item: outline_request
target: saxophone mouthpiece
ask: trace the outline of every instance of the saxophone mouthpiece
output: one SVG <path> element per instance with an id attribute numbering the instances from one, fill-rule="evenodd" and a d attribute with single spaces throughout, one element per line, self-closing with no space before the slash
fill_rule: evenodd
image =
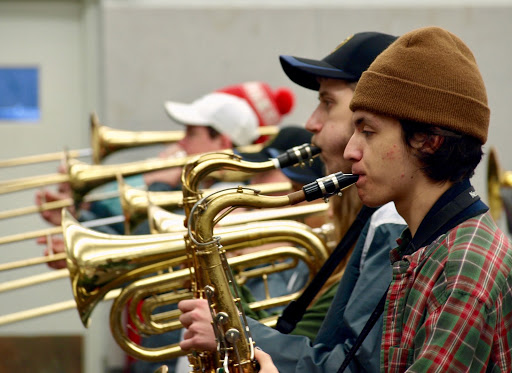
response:
<path id="1" fill-rule="evenodd" d="M 349 174 L 345 174 L 341 172 L 339 172 L 326 176 L 304 186 L 302 189 L 305 195 L 305 200 L 312 201 L 321 198 L 326 200 L 331 196 L 340 193 L 344 189 L 355 183 L 358 179 L 360 175 Z"/>
<path id="2" fill-rule="evenodd" d="M 284 168 L 298 164 L 303 165 L 310 161 L 321 152 L 320 148 L 314 145 L 306 143 L 300 146 L 298 146 L 288 149 L 285 153 L 281 154 L 274 159 L 274 161 L 276 164 L 276 168 Z"/>

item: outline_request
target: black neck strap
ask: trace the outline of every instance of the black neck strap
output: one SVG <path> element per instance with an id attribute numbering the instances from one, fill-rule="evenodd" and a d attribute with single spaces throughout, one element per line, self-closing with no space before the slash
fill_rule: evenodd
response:
<path id="1" fill-rule="evenodd" d="M 346 256 L 357 239 L 366 223 L 376 209 L 363 206 L 356 217 L 354 221 L 340 242 L 315 276 L 297 300 L 290 302 L 278 319 L 275 329 L 284 334 L 289 334 L 295 328 L 297 323 L 301 320 L 308 306 L 317 294 L 338 265 Z"/>

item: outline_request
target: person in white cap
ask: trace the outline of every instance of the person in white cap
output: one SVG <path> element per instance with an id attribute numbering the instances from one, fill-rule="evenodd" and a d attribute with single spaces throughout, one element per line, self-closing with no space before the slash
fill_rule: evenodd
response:
<path id="1" fill-rule="evenodd" d="M 222 92 L 223 88 L 217 91 L 205 95 L 189 104 L 171 101 L 164 102 L 166 111 L 172 119 L 186 127 L 185 137 L 177 143 L 168 145 L 159 155 L 160 158 L 176 157 L 214 151 L 218 151 L 251 144 L 260 138 L 258 129 L 259 125 L 276 125 L 283 115 L 291 110 L 293 103 L 293 95 L 284 89 L 277 90 L 274 95 L 267 89 L 268 93 L 263 97 L 268 102 L 266 106 L 275 105 L 276 111 L 281 115 L 274 115 L 272 122 L 260 119 L 261 115 L 253 99 L 244 96 L 241 88 L 237 91 L 232 93 L 233 87 L 245 87 L 241 84 L 237 86 L 228 86 L 229 93 Z M 181 168 L 176 167 L 132 176 L 125 178 L 125 182 L 131 186 L 140 187 L 146 186 L 148 190 L 159 191 L 179 190 L 181 186 Z M 81 206 L 79 221 L 86 221 L 113 216 L 122 215 L 122 209 L 118 198 L 112 198 Z M 36 204 L 69 198 L 71 190 L 54 192 L 50 190 L 36 191 Z M 47 210 L 41 212 L 42 218 L 54 225 L 61 225 L 61 219 L 60 210 Z M 124 225 L 120 223 L 112 226 L 104 226 L 94 229 L 113 234 L 124 234 Z M 113 182 L 100 188 L 104 191 L 117 190 L 117 183 Z M 46 238 L 41 238 L 39 243 L 46 244 Z M 264 85 L 259 82 L 253 82 L 252 85 Z M 61 245 L 55 241 L 56 247 Z M 286 96 L 287 100 L 279 99 Z"/>
<path id="2" fill-rule="evenodd" d="M 174 146 L 170 146 L 162 156 L 167 156 L 173 151 L 181 151 L 188 155 L 192 155 L 207 152 L 218 151 L 251 144 L 259 138 L 259 121 L 254 111 L 245 99 L 226 93 L 214 92 L 201 97 L 190 104 L 172 101 L 165 102 L 165 108 L 169 116 L 178 123 L 184 125 L 186 129 L 186 136 Z M 180 187 L 181 177 L 181 167 L 165 170 L 152 172 L 143 176 L 147 186 L 156 182 L 164 183 L 172 187 Z"/>

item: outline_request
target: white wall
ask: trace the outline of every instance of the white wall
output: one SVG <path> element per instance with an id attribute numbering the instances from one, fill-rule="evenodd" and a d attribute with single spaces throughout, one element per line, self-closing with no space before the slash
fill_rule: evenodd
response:
<path id="1" fill-rule="evenodd" d="M 99 93 L 99 1 L 92 0 L 76 1 L 23 1 L 0 1 L 0 44 L 4 47 L 0 59 L 0 67 L 37 66 L 39 71 L 41 120 L 36 123 L 10 122 L 0 122 L 0 159 L 88 147 L 89 143 L 89 128 L 88 115 L 91 108 L 101 110 L 101 101 Z M 58 314 L 0 327 L 0 336 L 84 335 L 84 368 L 89 372 L 102 372 L 105 364 L 104 357 L 108 352 L 110 334 L 104 322 L 87 331 L 81 324 L 76 309 Z M 58 281 L 0 294 L 0 317 L 15 312 L 73 299 L 68 278 Z M 26 217 L 0 221 L 0 237 L 49 227 L 37 214 Z M 3 263 L 42 255 L 43 246 L 35 244 L 34 239 L 14 244 L 1 246 Z M 9 169 L 1 169 L 0 175 L 1 180 L 52 173 L 56 172 L 57 162 Z M 0 196 L 1 211 L 34 205 L 34 190 Z M 37 274 L 50 272 L 46 265 L 0 273 L 0 283 Z M 98 312 L 99 317 L 108 318 L 101 306 Z"/>
<path id="2" fill-rule="evenodd" d="M 512 94 L 510 61 L 512 52 L 509 47 L 512 37 L 512 5 L 470 6 L 450 6 L 450 1 L 441 6 L 412 6 L 396 1 L 389 8 L 383 5 L 361 6 L 356 2 L 324 2 L 322 7 L 312 7 L 305 4 L 289 6 L 283 0 L 272 7 L 255 5 L 243 6 L 222 5 L 212 6 L 173 6 L 164 1 L 154 1 L 152 6 L 143 6 L 139 0 L 129 3 L 111 0 L 105 3 L 104 24 L 105 77 L 104 86 L 106 108 L 104 120 L 110 125 L 132 129 L 171 129 L 177 128 L 166 116 L 162 104 L 167 99 L 190 101 L 202 94 L 225 85 L 250 80 L 264 80 L 275 86 L 288 86 L 296 92 L 297 102 L 295 110 L 283 123 L 303 124 L 316 103 L 316 93 L 293 84 L 282 71 L 278 59 L 280 53 L 321 59 L 348 35 L 360 31 L 375 30 L 399 35 L 412 29 L 429 25 L 442 26 L 460 36 L 474 52 L 487 86 L 492 116 L 488 145 L 496 146 L 503 165 L 512 167 L 512 154 L 507 151 L 510 131 L 508 124 L 512 108 L 508 102 Z M 486 158 L 479 167 L 474 182 L 478 191 L 486 198 L 485 183 Z"/>

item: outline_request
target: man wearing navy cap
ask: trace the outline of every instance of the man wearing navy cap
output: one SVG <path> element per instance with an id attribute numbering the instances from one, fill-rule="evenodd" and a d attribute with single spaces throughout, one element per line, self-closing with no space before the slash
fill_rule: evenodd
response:
<path id="1" fill-rule="evenodd" d="M 356 244 L 327 313 L 323 317 L 323 322 L 313 343 L 304 336 L 282 334 L 253 320 L 249 320 L 249 327 L 256 345 L 269 354 L 280 372 L 336 372 L 384 293 L 391 277 L 391 268 L 388 255 L 405 226 L 403 219 L 397 214 L 393 204 L 386 204 L 374 212 Z M 343 159 L 343 152 L 354 130 L 351 111 L 349 105 L 356 85 L 362 74 L 379 54 L 396 40 L 395 36 L 374 32 L 361 32 L 348 37 L 327 56 L 321 60 L 308 59 L 291 56 L 279 56 L 283 70 L 292 81 L 306 88 L 318 91 L 319 102 L 306 124 L 306 129 L 313 133 L 312 143 L 321 148 L 321 158 L 328 174 L 340 171 L 351 173 L 351 163 Z M 179 318 L 188 329 L 184 341 L 179 345 L 184 349 L 196 348 L 214 351 L 216 344 L 212 332 L 210 336 L 200 335 L 199 330 L 206 333 L 211 322 L 207 317 L 204 323 L 192 318 L 191 311 L 203 310 L 208 312 L 206 303 L 199 300 L 181 301 L 178 307 L 185 313 Z M 379 319 L 370 332 L 345 372 L 378 372 L 380 368 L 380 350 L 383 319 Z M 356 196 L 351 199 L 351 206 L 345 206 L 338 213 L 345 214 L 356 205 L 361 206 Z"/>

